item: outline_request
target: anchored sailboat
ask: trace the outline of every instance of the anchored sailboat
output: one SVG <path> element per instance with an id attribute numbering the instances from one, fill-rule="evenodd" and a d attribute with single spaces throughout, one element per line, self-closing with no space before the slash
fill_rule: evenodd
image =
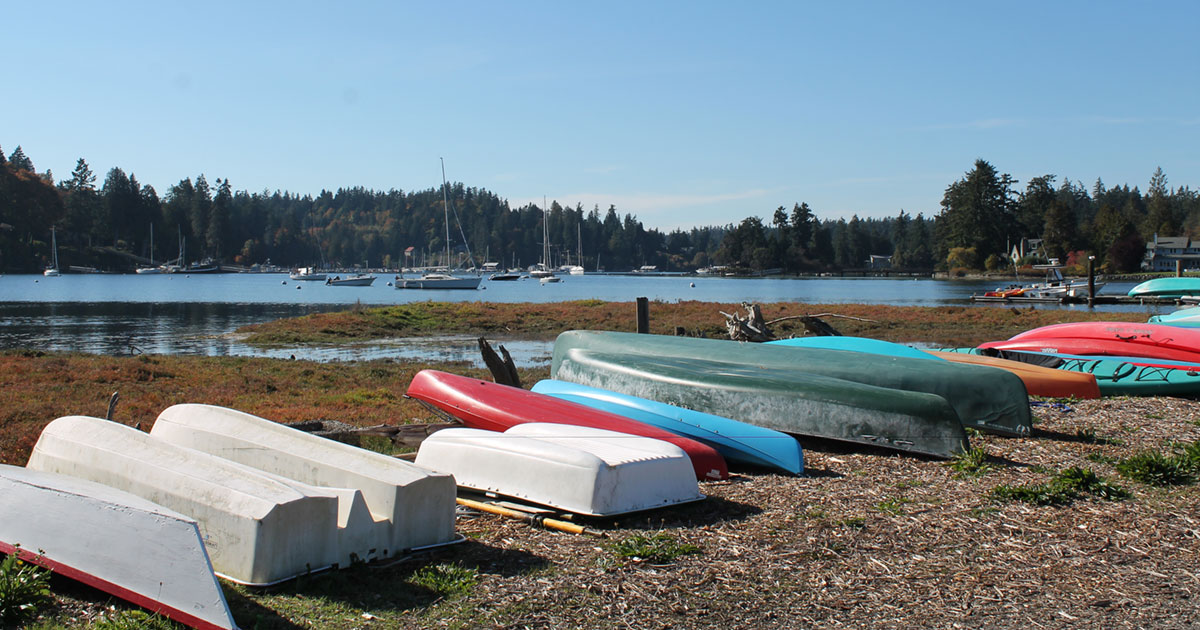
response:
<path id="1" fill-rule="evenodd" d="M 43 271 L 43 275 L 49 277 L 56 277 L 61 275 L 60 273 L 57 252 L 56 235 L 55 228 L 52 226 L 52 239 L 53 261 L 52 266 L 47 268 Z"/>
<path id="2" fill-rule="evenodd" d="M 412 279 L 407 279 L 397 276 L 394 283 L 394 289 L 446 289 L 469 290 L 477 289 L 482 280 L 482 276 L 468 277 L 459 277 L 449 274 L 451 252 L 450 245 L 448 186 L 445 176 L 444 167 L 444 160 L 442 161 L 443 198 L 445 233 L 445 251 L 447 272 L 434 272 L 423 274 L 420 278 Z M 468 244 L 468 256 L 470 255 Z"/>

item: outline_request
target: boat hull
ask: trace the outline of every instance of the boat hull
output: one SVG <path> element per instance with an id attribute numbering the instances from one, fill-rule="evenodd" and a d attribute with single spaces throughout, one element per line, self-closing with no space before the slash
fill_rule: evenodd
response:
<path id="1" fill-rule="evenodd" d="M 0 496 L 4 496 L 5 516 L 0 521 L 0 553 L 17 553 L 23 559 L 194 628 L 208 630 L 236 628 L 194 520 L 139 497 L 110 487 L 67 476 L 0 464 Z"/>
<path id="2" fill-rule="evenodd" d="M 723 340 L 613 332 L 569 331 L 559 336 L 555 344 L 554 365 L 558 365 L 560 353 L 576 348 L 602 352 L 690 358 L 702 361 L 715 360 L 728 364 L 781 370 L 787 373 L 803 373 L 884 388 L 938 395 L 948 401 L 964 426 L 1003 435 L 1018 436 L 1028 435 L 1031 429 L 1031 420 L 1026 389 L 1020 379 L 1013 375 L 971 366 L 958 366 L 943 362 L 805 347 L 782 347 L 772 344 L 752 344 Z"/>
<path id="3" fill-rule="evenodd" d="M 502 432 L 513 426 L 529 422 L 547 422 L 592 427 L 664 440 L 682 448 L 691 460 L 697 479 L 711 480 L 728 478 L 728 471 L 725 461 L 715 449 L 699 442 L 611 413 L 521 389 L 433 370 L 422 370 L 412 380 L 407 391 L 408 396 L 425 402 L 457 418 L 470 427 Z"/>
<path id="4" fill-rule="evenodd" d="M 361 492 L 369 518 L 357 518 L 343 510 L 339 516 L 340 556 L 345 560 L 352 552 L 359 560 L 367 561 L 390 558 L 414 549 L 454 542 L 455 482 L 449 476 L 433 474 L 399 459 L 323 438 L 246 413 L 222 407 L 198 404 L 181 404 L 169 407 L 158 416 L 150 435 L 167 442 L 207 453 L 312 486 L 334 488 L 352 488 Z"/>
<path id="5" fill-rule="evenodd" d="M 1098 357 L 1059 355 L 1048 353 L 970 348 L 955 348 L 951 352 L 989 355 L 995 353 L 1002 357 L 1017 361 L 1026 361 L 1060 371 L 1076 372 L 1090 375 L 1095 379 L 1102 396 L 1200 396 L 1200 366 L 1166 361 L 1159 363 L 1142 363 L 1147 359 L 1134 357 Z"/>
<path id="6" fill-rule="evenodd" d="M 837 440 L 945 458 L 968 449 L 964 427 L 947 401 L 936 395 L 877 387 L 778 367 L 748 366 L 694 358 L 601 352 L 578 348 L 561 349 L 556 346 L 552 377 L 559 379 L 666 403 L 791 434 Z"/>
<path id="7" fill-rule="evenodd" d="M 1020 333 L 1005 341 L 988 342 L 977 346 L 982 349 L 1027 350 L 1076 355 L 1133 356 L 1200 363 L 1200 329 L 1141 322 L 1079 322 L 1047 326 Z"/>
<path id="8" fill-rule="evenodd" d="M 394 281 L 394 288 L 399 289 L 449 290 L 476 290 L 481 282 L 481 278 L 448 278 L 426 279 L 422 278 L 410 279 L 399 278 Z"/>
<path id="9" fill-rule="evenodd" d="M 416 460 L 417 465 L 451 474 L 460 486 L 479 491 L 499 494 L 579 514 L 594 516 L 610 516 L 702 500 L 688 455 L 677 446 L 660 440 L 588 427 L 547 423 L 523 423 L 509 428 L 504 433 L 468 428 L 444 429 L 429 436 L 421 445 Z"/>
<path id="10" fill-rule="evenodd" d="M 535 384 L 531 391 L 541 393 L 617 414 L 708 444 L 717 450 L 728 461 L 769 468 L 796 475 L 803 474 L 803 457 L 800 443 L 788 434 L 726 418 L 619 393 L 560 380 L 546 379 Z"/>
<path id="11" fill-rule="evenodd" d="M 1128 291 L 1127 296 L 1134 297 L 1182 298 L 1180 297 L 1200 295 L 1200 278 L 1194 277 L 1166 277 L 1152 279 L 1137 285 Z"/>

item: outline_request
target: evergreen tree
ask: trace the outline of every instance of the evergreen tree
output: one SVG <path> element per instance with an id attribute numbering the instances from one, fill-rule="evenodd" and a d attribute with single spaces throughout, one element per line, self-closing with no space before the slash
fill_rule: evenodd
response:
<path id="1" fill-rule="evenodd" d="M 206 243 L 212 256 L 220 260 L 225 253 L 232 202 L 232 194 L 229 180 L 217 179 L 217 192 L 212 202 L 209 217 L 209 222 L 205 236 Z M 352 254 L 344 257 L 351 258 Z"/>
<path id="2" fill-rule="evenodd" d="M 1014 228 L 1012 186 L 1015 182 L 1008 174 L 999 175 L 991 164 L 981 159 L 976 161 L 974 169 L 946 189 L 942 203 L 942 210 L 935 222 L 938 251 L 944 256 L 952 248 L 973 248 L 981 261 L 993 254 L 1004 253 L 1005 243 Z"/>
<path id="3" fill-rule="evenodd" d="M 35 170 L 33 163 L 24 153 L 22 148 L 19 144 L 9 157 L 8 162 L 9 166 L 15 170 L 24 170 L 34 174 Z"/>

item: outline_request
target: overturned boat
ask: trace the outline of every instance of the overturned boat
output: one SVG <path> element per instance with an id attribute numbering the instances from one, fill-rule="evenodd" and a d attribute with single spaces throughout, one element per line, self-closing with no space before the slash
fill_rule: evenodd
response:
<path id="1" fill-rule="evenodd" d="M 530 390 L 614 413 L 709 444 L 724 456 L 727 461 L 769 468 L 796 475 L 803 474 L 803 457 L 801 445 L 794 437 L 782 432 L 718 416 L 616 392 L 553 379 L 545 379 L 535 384 Z"/>
<path id="2" fill-rule="evenodd" d="M 30 456 L 27 468 L 73 476 L 125 491 L 196 519 L 216 574 L 247 585 L 268 585 L 337 565 L 339 561 L 338 521 L 340 496 L 336 492 L 285 480 L 225 459 L 162 441 L 135 429 L 106 420 L 82 416 L 69 416 L 56 419 L 45 427 Z"/>
<path id="3" fill-rule="evenodd" d="M 0 522 L 0 553 L 18 554 L 20 558 L 188 626 L 202 630 L 233 630 L 237 629 L 206 552 L 195 520 L 151 502 L 111 487 L 65 475 L 0 464 L 0 496 L 4 497 L 5 513 Z"/>
<path id="4" fill-rule="evenodd" d="M 686 453 L 676 445 L 660 440 L 589 427 L 549 423 L 524 423 L 511 427 L 502 433 L 472 428 L 444 429 L 429 436 L 421 445 L 415 463 L 429 469 L 452 474 L 459 485 L 466 488 L 515 498 L 583 515 L 607 516 L 664 507 L 703 499 Z"/>
<path id="5" fill-rule="evenodd" d="M 343 501 L 338 529 L 351 539 L 343 542 L 344 556 L 354 553 L 357 560 L 368 561 L 389 558 L 411 550 L 454 542 L 455 482 L 447 475 L 435 474 L 399 459 L 323 438 L 234 409 L 202 404 L 180 404 L 169 407 L 159 415 L 151 432 L 154 437 L 170 443 L 207 453 L 312 486 L 355 489 L 365 503 L 361 516 L 354 514 L 353 501 Z"/>
<path id="6" fill-rule="evenodd" d="M 515 425 L 531 422 L 549 422 L 592 427 L 658 439 L 673 443 L 689 455 L 697 480 L 717 480 L 729 477 L 725 459 L 713 448 L 700 442 L 612 413 L 518 388 L 434 370 L 423 370 L 414 376 L 407 390 L 408 396 L 424 402 L 460 420 L 470 427 L 502 432 Z"/>
<path id="7" fill-rule="evenodd" d="M 879 387 L 773 366 L 743 365 L 700 358 L 597 351 L 556 345 L 552 377 L 666 403 L 788 433 L 849 442 L 945 458 L 967 450 L 969 446 L 963 425 L 945 398 L 932 394 Z"/>

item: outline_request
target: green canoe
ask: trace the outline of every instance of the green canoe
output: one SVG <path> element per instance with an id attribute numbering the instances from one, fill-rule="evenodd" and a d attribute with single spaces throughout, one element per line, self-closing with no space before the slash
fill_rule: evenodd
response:
<path id="1" fill-rule="evenodd" d="M 969 446 L 962 424 L 946 400 L 936 395 L 877 387 L 781 367 L 746 366 L 697 358 L 648 355 L 624 352 L 612 353 L 565 347 L 560 351 L 556 348 L 552 374 L 554 378 L 666 403 L 794 434 L 853 442 L 946 458 L 967 450 Z"/>
<path id="2" fill-rule="evenodd" d="M 682 357 L 710 360 L 757 368 L 780 368 L 886 388 L 939 395 L 948 401 L 964 426 L 1001 435 L 1026 436 L 1031 432 L 1031 415 L 1026 387 L 1017 375 L 995 368 L 828 349 L 757 344 L 721 340 L 614 332 L 588 331 L 569 331 L 561 334 L 555 342 L 553 372 L 567 352 L 576 349 L 619 354 L 637 354 L 664 357 Z"/>

